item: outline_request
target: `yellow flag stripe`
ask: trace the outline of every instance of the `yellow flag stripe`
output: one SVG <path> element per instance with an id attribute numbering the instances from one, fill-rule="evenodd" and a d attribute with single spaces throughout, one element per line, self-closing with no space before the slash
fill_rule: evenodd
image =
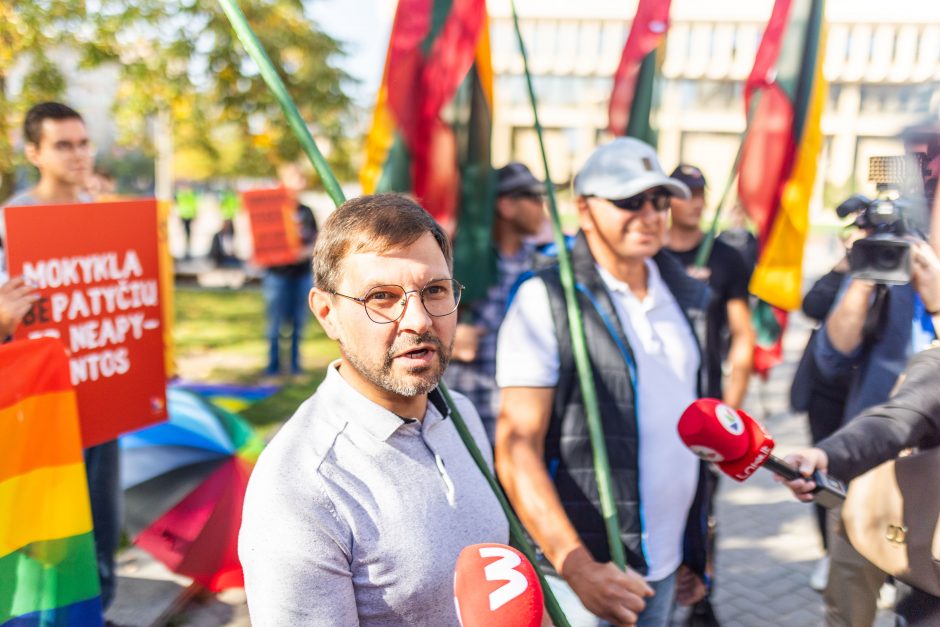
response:
<path id="1" fill-rule="evenodd" d="M 37 541 L 64 538 L 85 533 L 92 529 L 92 523 L 84 463 L 40 469 L 0 482 L 0 512 L 5 513 L 0 518 L 0 556 L 6 555 L 26 545 Z"/>
<path id="2" fill-rule="evenodd" d="M 387 102 L 388 89 L 387 85 L 388 75 L 387 59 L 381 85 L 379 89 L 371 126 L 365 140 L 365 159 L 359 175 L 363 194 L 371 194 L 376 191 L 388 153 L 394 140 L 395 122 Z"/>
<path id="3" fill-rule="evenodd" d="M 802 139 L 794 167 L 782 193 L 780 206 L 765 247 L 751 279 L 750 290 L 755 296 L 781 309 L 792 310 L 799 308 L 802 294 L 802 267 L 805 242 L 809 227 L 809 206 L 813 191 L 819 155 L 823 139 L 820 124 L 821 115 L 826 96 L 827 86 L 822 73 L 822 61 L 824 57 L 826 34 L 824 29 L 821 34 L 820 46 L 814 71 L 813 89 Z"/>
<path id="4" fill-rule="evenodd" d="M 491 117 L 493 110 L 493 74 L 491 58 L 491 52 L 489 32 L 489 21 L 488 14 L 484 14 L 484 22 L 475 52 L 475 61 L 476 69 L 487 103 Z"/>

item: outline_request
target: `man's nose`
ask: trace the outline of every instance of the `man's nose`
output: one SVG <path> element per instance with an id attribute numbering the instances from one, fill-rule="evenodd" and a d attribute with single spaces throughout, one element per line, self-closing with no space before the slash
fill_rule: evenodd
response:
<path id="1" fill-rule="evenodd" d="M 399 329 L 411 330 L 420 333 L 426 331 L 432 324 L 431 318 L 421 300 L 420 293 L 416 292 L 408 292 L 403 296 L 404 304 L 404 311 L 399 322 Z"/>

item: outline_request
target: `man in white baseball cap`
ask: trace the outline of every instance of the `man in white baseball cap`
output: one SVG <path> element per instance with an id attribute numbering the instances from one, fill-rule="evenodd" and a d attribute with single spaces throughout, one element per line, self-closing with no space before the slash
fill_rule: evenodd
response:
<path id="1" fill-rule="evenodd" d="M 704 592 L 705 504 L 698 459 L 681 444 L 676 428 L 679 415 L 703 390 L 700 348 L 693 321 L 702 321 L 709 297 L 706 285 L 691 278 L 663 246 L 671 197 L 690 198 L 688 186 L 664 174 L 653 147 L 633 138 L 619 138 L 597 148 L 574 179 L 574 189 L 580 230 L 570 251 L 609 460 L 623 548 L 629 567 L 625 573 L 613 565 L 600 506 L 583 397 L 577 378 L 558 267 L 546 268 L 520 286 L 499 332 L 496 379 L 501 388 L 501 406 L 496 429 L 496 468 L 510 500 L 547 560 L 542 565 L 572 625 L 668 625 L 674 601 L 693 602 Z"/>

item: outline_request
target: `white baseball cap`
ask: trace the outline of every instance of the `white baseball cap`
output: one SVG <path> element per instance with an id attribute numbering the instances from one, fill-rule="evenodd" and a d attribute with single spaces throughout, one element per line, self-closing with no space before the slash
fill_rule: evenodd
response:
<path id="1" fill-rule="evenodd" d="M 631 197 L 656 187 L 663 187 L 676 197 L 688 200 L 691 195 L 689 188 L 681 181 L 667 176 L 659 163 L 655 150 L 649 145 L 637 139 L 628 137 L 621 137 L 598 147 L 590 156 L 575 177 L 573 185 L 575 196 L 594 196 L 607 199 L 621 199 Z"/>

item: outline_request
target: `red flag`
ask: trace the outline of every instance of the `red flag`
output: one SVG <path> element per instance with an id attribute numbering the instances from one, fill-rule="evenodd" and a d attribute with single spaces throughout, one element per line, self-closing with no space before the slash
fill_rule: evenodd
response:
<path id="1" fill-rule="evenodd" d="M 632 106 L 637 89 L 637 81 L 643 59 L 658 46 L 668 29 L 670 0 L 640 0 L 622 55 L 619 65 L 614 76 L 614 83 L 609 106 L 609 130 L 611 134 L 622 137 L 626 132 Z"/>
<path id="2" fill-rule="evenodd" d="M 433 14 L 437 9 L 433 0 L 400 0 L 392 30 L 387 66 L 388 103 L 411 157 L 412 189 L 427 210 L 442 224 L 450 224 L 455 218 L 459 188 L 459 174 L 455 159 L 456 141 L 451 128 L 440 119 L 441 110 L 452 98 L 473 64 L 477 45 L 486 22 L 485 0 L 453 0 L 444 22 L 434 34 Z"/>

